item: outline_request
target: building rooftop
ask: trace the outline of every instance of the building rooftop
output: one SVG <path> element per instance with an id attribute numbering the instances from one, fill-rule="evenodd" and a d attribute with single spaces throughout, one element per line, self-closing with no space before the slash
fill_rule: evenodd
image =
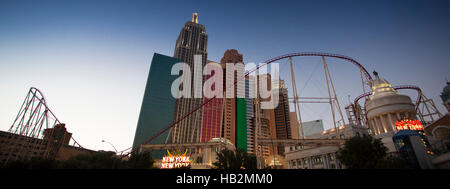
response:
<path id="1" fill-rule="evenodd" d="M 398 94 L 396 90 L 392 88 L 391 84 L 385 79 L 384 78 L 380 78 L 376 72 L 373 72 L 377 74 L 375 74 L 376 79 L 373 80 L 371 90 L 372 88 L 372 95 L 371 99 L 378 98 L 384 96 L 394 95 Z"/>

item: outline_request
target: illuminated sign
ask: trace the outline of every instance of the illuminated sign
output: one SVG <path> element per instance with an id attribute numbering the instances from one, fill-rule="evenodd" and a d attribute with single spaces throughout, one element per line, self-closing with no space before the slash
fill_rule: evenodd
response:
<path id="1" fill-rule="evenodd" d="M 168 151 L 167 150 L 168 156 L 164 156 L 162 159 L 161 166 L 161 168 L 165 169 L 169 168 L 177 168 L 186 167 L 190 166 L 190 156 L 186 156 L 187 150 L 182 154 L 180 152 L 179 154 L 175 153 L 172 154 Z"/>
<path id="2" fill-rule="evenodd" d="M 400 130 L 424 130 L 422 123 L 418 120 L 402 120 L 404 121 L 399 121 L 395 122 L 396 129 L 399 131 Z"/>

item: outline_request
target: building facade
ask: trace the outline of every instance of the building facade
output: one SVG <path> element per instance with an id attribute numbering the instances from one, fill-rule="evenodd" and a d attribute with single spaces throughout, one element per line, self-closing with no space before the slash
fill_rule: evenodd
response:
<path id="1" fill-rule="evenodd" d="M 283 80 L 280 80 L 279 97 L 279 99 L 278 106 L 274 109 L 275 117 L 276 139 L 292 139 L 290 124 L 290 114 L 289 105 L 288 92 Z M 284 148 L 283 146 L 279 146 L 277 150 L 278 155 L 284 156 Z"/>
<path id="2" fill-rule="evenodd" d="M 234 49 L 228 49 L 224 54 L 220 62 L 222 66 L 224 75 L 224 86 L 223 90 L 225 94 L 229 90 L 233 91 L 232 95 L 228 97 L 224 95 L 224 124 L 224 133 L 223 137 L 231 141 L 238 148 L 247 151 L 247 102 L 248 102 L 245 98 L 246 89 L 245 88 L 245 78 L 243 74 L 245 70 L 240 70 L 242 75 L 239 74 L 239 71 L 231 70 L 226 70 L 230 68 L 230 64 L 239 64 L 243 65 L 240 68 L 244 69 L 243 62 L 243 55 Z M 241 78 L 244 85 L 239 84 Z M 238 69 L 240 67 L 235 67 Z"/>
<path id="3" fill-rule="evenodd" d="M 173 120 L 174 109 L 176 100 L 171 93 L 171 86 L 177 77 L 177 76 L 171 74 L 172 66 L 180 61 L 175 58 L 155 53 L 152 60 L 142 103 L 132 148 L 137 148 L 148 139 L 170 125 Z M 151 143 L 165 143 L 168 136 L 168 132 L 163 133 L 163 134 L 151 141 Z M 158 156 L 162 156 L 162 152 L 156 152 L 152 154 Z"/>
<path id="4" fill-rule="evenodd" d="M 58 124 L 53 128 L 44 130 L 44 138 L 35 138 L 12 133 L 8 132 L 0 131 L 0 164 L 2 165 L 8 162 L 19 160 L 28 160 L 32 158 L 46 158 L 55 159 L 61 161 L 65 161 L 72 157 L 82 154 L 90 154 L 96 152 L 94 151 L 69 145 L 69 143 L 72 134 L 66 131 L 65 124 Z"/>
<path id="5" fill-rule="evenodd" d="M 434 168 L 431 162 L 431 156 L 427 153 L 428 149 L 424 144 L 425 136 L 418 132 L 407 129 L 408 130 L 401 130 L 396 133 L 393 137 L 394 144 L 401 157 L 410 165 L 414 168 L 426 169 L 430 169 Z"/>
<path id="6" fill-rule="evenodd" d="M 253 119 L 254 115 L 255 116 L 253 100 L 250 95 L 250 78 L 246 75 L 245 82 L 245 94 L 246 112 L 246 116 L 247 136 L 247 151 L 250 155 L 255 153 L 255 147 L 254 149 L 255 141 L 255 129 Z"/>
<path id="7" fill-rule="evenodd" d="M 214 138 L 221 138 L 222 134 L 222 130 L 223 114 L 224 116 L 223 110 L 224 106 L 223 105 L 223 98 L 218 98 L 211 99 L 204 96 L 204 103 L 209 102 L 203 106 L 203 111 L 202 122 L 200 142 L 207 142 Z M 210 61 L 207 63 L 220 69 L 222 69 L 221 64 L 214 62 Z M 214 75 L 207 75 L 205 79 L 208 79 Z M 219 84 L 216 82 L 213 87 L 217 87 L 215 86 Z M 217 72 L 212 74 L 218 74 Z"/>
<path id="8" fill-rule="evenodd" d="M 175 120 L 179 120 L 196 108 L 202 105 L 203 101 L 203 98 L 195 98 L 194 93 L 203 94 L 202 87 L 195 88 L 195 83 L 200 83 L 201 86 L 205 79 L 202 74 L 194 74 L 195 70 L 201 70 L 206 65 L 207 59 L 207 47 L 208 35 L 206 34 L 206 30 L 204 26 L 198 23 L 198 14 L 194 13 L 191 21 L 186 22 L 179 35 L 176 42 L 174 57 L 187 64 L 191 71 L 191 81 L 192 81 L 190 98 L 185 98 L 183 97 L 176 100 L 175 112 L 173 118 Z M 181 143 L 200 142 L 200 137 L 203 107 L 187 116 L 179 123 L 175 125 L 171 131 L 172 141 L 174 143 Z M 195 68 L 194 61 L 195 54 L 201 57 L 201 68 Z"/>
<path id="9" fill-rule="evenodd" d="M 387 152 L 396 152 L 396 150 L 392 138 L 397 131 L 395 124 L 395 122 L 407 119 L 412 120 L 417 120 L 415 107 L 409 96 L 399 94 L 396 90 L 392 88 L 389 82 L 379 77 L 375 71 L 376 80 L 375 78 L 372 82 L 372 95 L 369 100 L 366 101 L 365 106 L 369 127 L 375 138 L 381 138 L 383 143 L 390 150 Z"/>
<path id="10" fill-rule="evenodd" d="M 208 169 L 215 168 L 214 163 L 217 162 L 217 155 L 221 150 L 225 149 L 234 151 L 236 149 L 234 144 L 231 143 L 228 139 L 222 138 L 214 138 L 207 142 L 219 142 L 223 144 L 225 144 L 224 145 L 213 147 L 203 149 L 205 150 L 200 154 L 199 154 L 202 160 L 202 162 L 198 164 L 194 164 L 192 165 L 192 169 Z"/>
<path id="11" fill-rule="evenodd" d="M 300 139 L 300 131 L 301 133 L 299 126 L 298 118 L 297 117 L 297 113 L 295 112 L 290 112 L 290 126 L 292 135 L 292 139 Z"/>
<path id="12" fill-rule="evenodd" d="M 433 151 L 434 155 L 432 162 L 435 167 L 441 169 L 450 169 L 450 113 L 448 112 L 446 114 L 433 122 L 425 126 L 424 130 L 430 143 L 430 145 Z M 450 84 L 448 81 L 447 84 L 444 88 L 440 96 L 444 105 L 449 109 L 450 107 Z"/>
<path id="13" fill-rule="evenodd" d="M 275 109 L 261 109 L 262 113 L 261 117 L 267 120 L 268 133 L 268 137 L 271 139 L 277 139 L 277 135 L 276 134 L 277 132 L 275 114 Z M 265 86 L 266 85 L 268 90 L 272 90 L 272 76 L 269 74 L 261 74 L 257 76 L 258 86 L 257 88 L 259 89 L 263 86 L 263 82 L 266 82 Z M 270 155 L 270 156 L 274 157 L 274 156 L 278 155 L 278 151 L 279 151 L 277 146 L 270 146 L 272 147 L 268 147 Z M 262 102 L 266 102 L 272 100 L 271 97 L 265 99 L 261 97 L 257 97 L 259 98 L 259 105 L 260 107 Z M 266 162 L 272 162 L 272 160 L 267 160 L 271 157 L 268 157 L 268 159 L 266 159 Z"/>
<path id="14" fill-rule="evenodd" d="M 344 168 L 341 163 L 337 159 L 337 153 L 339 150 L 339 146 L 324 146 L 316 147 L 294 146 L 285 147 L 285 157 L 288 164 L 288 169 L 340 169 Z M 347 125 L 338 127 L 339 131 L 339 138 L 344 139 L 350 138 L 355 136 L 359 136 L 368 135 L 367 129 L 360 125 L 349 124 Z M 333 127 L 332 129 L 326 130 L 321 133 L 310 135 L 309 139 L 310 138 L 325 139 L 336 139 L 336 132 Z"/>
<path id="15" fill-rule="evenodd" d="M 302 122 L 303 130 L 305 137 L 308 137 L 315 134 L 322 133 L 324 131 L 323 120 L 319 119 L 320 120 L 315 120 L 306 122 Z M 299 133 L 299 137 L 301 134 L 302 133 Z M 300 130 L 299 132 L 301 132 Z"/>
<path id="16" fill-rule="evenodd" d="M 443 90 L 440 96 L 442 100 L 444 105 L 447 109 L 448 112 L 450 112 L 450 82 L 447 82 L 446 85 Z"/>

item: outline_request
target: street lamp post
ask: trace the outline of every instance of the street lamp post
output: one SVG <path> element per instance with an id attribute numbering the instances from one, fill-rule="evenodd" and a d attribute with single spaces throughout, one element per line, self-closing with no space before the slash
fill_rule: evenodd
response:
<path id="1" fill-rule="evenodd" d="M 118 153 L 117 149 L 115 147 L 112 143 L 108 142 L 109 141 L 102 140 L 102 142 L 105 142 L 109 144 L 113 147 L 116 152 L 117 153 Z"/>

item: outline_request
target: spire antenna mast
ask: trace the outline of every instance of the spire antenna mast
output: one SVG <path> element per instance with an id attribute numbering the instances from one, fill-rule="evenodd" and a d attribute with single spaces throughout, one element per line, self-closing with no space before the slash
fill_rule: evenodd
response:
<path id="1" fill-rule="evenodd" d="M 198 12 L 196 12 L 198 11 L 194 12 L 192 18 L 192 22 L 197 23 L 198 23 Z"/>

